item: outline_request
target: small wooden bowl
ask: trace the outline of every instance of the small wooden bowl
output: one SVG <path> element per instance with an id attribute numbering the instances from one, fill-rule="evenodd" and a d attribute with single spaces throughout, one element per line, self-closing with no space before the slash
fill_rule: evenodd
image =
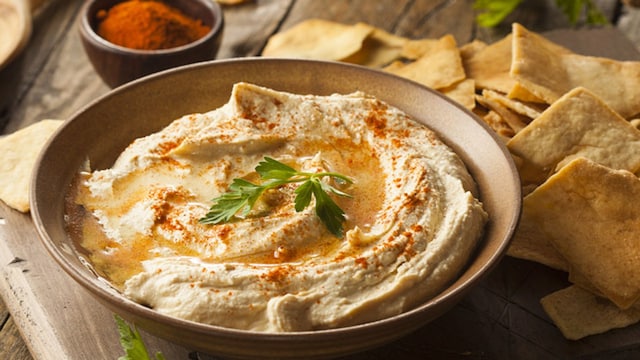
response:
<path id="1" fill-rule="evenodd" d="M 222 10 L 215 1 L 207 0 L 164 0 L 165 3 L 178 9 L 190 17 L 201 20 L 203 24 L 210 26 L 211 30 L 203 37 L 187 45 L 161 50 L 138 50 L 116 45 L 99 36 L 96 30 L 99 24 L 97 13 L 101 10 L 107 10 L 125 0 L 88 0 L 82 9 L 81 20 L 79 26 L 81 40 L 86 53 L 95 70 L 106 84 L 112 88 L 153 73 L 179 66 L 214 59 L 219 49 L 223 34 L 224 22 Z"/>

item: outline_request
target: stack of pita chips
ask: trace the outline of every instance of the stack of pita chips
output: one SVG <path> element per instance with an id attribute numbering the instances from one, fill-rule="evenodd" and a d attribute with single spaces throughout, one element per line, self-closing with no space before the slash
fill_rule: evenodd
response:
<path id="1" fill-rule="evenodd" d="M 512 25 L 512 33 L 491 45 L 476 41 L 458 47 L 450 34 L 438 39 L 413 40 L 395 36 L 365 24 L 345 25 L 319 20 L 311 20 L 273 37 L 264 50 L 264 56 L 288 56 L 351 62 L 384 70 L 414 80 L 439 91 L 458 101 L 485 121 L 504 141 L 515 159 L 522 179 L 524 197 L 522 220 L 508 252 L 511 256 L 533 261 L 567 272 L 571 286 L 540 299 L 544 309 L 567 339 L 577 339 L 640 322 L 640 165 L 640 62 L 625 62 L 577 54 L 517 24 Z M 302 37 L 305 53 L 298 52 L 296 39 Z M 333 32 L 341 34 L 337 43 L 326 37 Z"/>
<path id="2" fill-rule="evenodd" d="M 460 50 L 453 36 L 446 35 L 439 39 L 429 39 L 413 40 L 391 34 L 383 30 L 364 23 L 348 25 L 321 19 L 311 19 L 302 22 L 285 31 L 271 37 L 264 48 L 262 55 L 266 57 L 283 57 L 338 61 L 346 62 L 384 70 L 413 80 L 440 91 L 471 110 L 475 106 L 474 83 L 466 77 Z"/>
<path id="3" fill-rule="evenodd" d="M 631 120 L 640 113 L 640 62 L 623 62 L 575 54 L 515 24 L 511 35 L 511 60 L 507 76 L 498 74 L 478 82 L 487 84 L 477 101 L 502 116 L 502 127 L 509 126 L 514 135 L 507 137 L 507 146 L 517 161 L 525 193 L 521 223 L 508 251 L 508 255 L 538 262 L 569 273 L 570 287 L 548 295 L 541 300 L 542 306 L 567 339 L 577 339 L 640 322 L 640 205 L 640 180 L 637 175 L 640 171 L 640 133 Z"/>

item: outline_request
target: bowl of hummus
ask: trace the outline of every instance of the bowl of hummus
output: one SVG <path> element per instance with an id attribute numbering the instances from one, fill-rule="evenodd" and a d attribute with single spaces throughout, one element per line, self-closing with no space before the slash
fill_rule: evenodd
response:
<path id="1" fill-rule="evenodd" d="M 519 220 L 521 200 L 519 179 L 510 155 L 492 131 L 468 111 L 432 90 L 389 74 L 352 65 L 322 61 L 277 59 L 236 59 L 190 65 L 153 75 L 116 89 L 82 109 L 62 125 L 41 154 L 32 182 L 32 216 L 45 246 L 62 268 L 109 309 L 153 334 L 195 350 L 236 358 L 326 358 L 357 352 L 390 342 L 424 325 L 450 309 L 499 262 Z"/>

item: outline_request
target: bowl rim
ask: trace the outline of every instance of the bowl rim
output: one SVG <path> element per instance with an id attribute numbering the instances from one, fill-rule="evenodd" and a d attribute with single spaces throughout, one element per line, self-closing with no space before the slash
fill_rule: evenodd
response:
<path id="1" fill-rule="evenodd" d="M 363 330 L 371 331 L 376 328 L 383 328 L 394 323 L 404 323 L 406 319 L 417 316 L 433 307 L 449 300 L 463 295 L 470 290 L 470 284 L 476 284 L 496 267 L 505 254 L 520 219 L 522 207 L 520 180 L 515 163 L 506 146 L 487 124 L 466 108 L 438 92 L 415 82 L 383 71 L 340 62 L 300 59 L 276 58 L 258 58 L 254 57 L 217 60 L 191 64 L 158 72 L 130 82 L 112 90 L 89 103 L 74 114 L 60 126 L 47 142 L 37 160 L 30 190 L 31 214 L 41 241 L 58 264 L 85 289 L 96 295 L 101 302 L 109 307 L 118 305 L 125 308 L 127 312 L 134 314 L 136 318 L 154 319 L 168 326 L 185 327 L 192 331 L 205 335 L 214 335 L 221 338 L 236 339 L 240 336 L 249 336 L 253 339 L 279 342 L 306 339 L 311 336 L 315 339 L 333 338 L 337 336 L 345 336 Z M 397 315 L 365 323 L 335 328 L 290 332 L 275 333 L 237 329 L 195 322 L 167 315 L 132 301 L 121 294 L 117 295 L 106 285 L 102 287 L 94 285 L 95 278 L 90 279 L 87 271 L 82 271 L 66 261 L 60 249 L 55 246 L 42 221 L 37 202 L 36 192 L 40 165 L 49 146 L 67 127 L 73 120 L 96 104 L 109 97 L 116 96 L 130 88 L 140 86 L 146 82 L 156 80 L 170 73 L 186 72 L 194 69 L 224 64 L 254 62 L 277 62 L 286 63 L 291 61 L 296 62 L 332 64 L 332 66 L 348 67 L 358 71 L 371 72 L 400 81 L 410 82 L 462 111 L 486 131 L 500 151 L 510 171 L 510 181 L 514 186 L 514 200 L 515 210 L 508 219 L 508 225 L 504 227 L 505 233 L 499 245 L 483 265 L 462 283 L 451 289 L 453 282 L 459 281 L 462 274 L 469 269 L 469 263 L 478 256 L 475 252 L 461 272 L 448 287 L 431 298 Z"/>
<path id="2" fill-rule="evenodd" d="M 209 31 L 202 37 L 192 42 L 180 46 L 163 49 L 156 49 L 150 50 L 130 48 L 112 43 L 99 35 L 91 25 L 90 18 L 96 14 L 90 13 L 90 9 L 98 0 L 89 0 L 84 3 L 81 9 L 80 34 L 90 42 L 96 46 L 123 54 L 152 55 L 167 55 L 181 52 L 198 46 L 209 41 L 221 33 L 224 23 L 224 18 L 222 8 L 216 1 L 198 0 L 190 0 L 198 3 L 210 10 L 214 17 L 214 22 Z M 124 2 L 129 0 L 115 0 L 114 6 L 118 3 Z"/>

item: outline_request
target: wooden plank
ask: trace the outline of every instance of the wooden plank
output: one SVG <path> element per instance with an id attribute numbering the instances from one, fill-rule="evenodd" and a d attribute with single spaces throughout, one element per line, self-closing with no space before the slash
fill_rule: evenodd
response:
<path id="1" fill-rule="evenodd" d="M 223 38 L 220 50 L 217 57 L 219 59 L 258 55 L 266 42 L 269 36 L 276 32 L 280 24 L 281 19 L 285 17 L 293 3 L 293 0 L 256 0 L 240 6 L 224 7 L 225 26 Z"/>
<path id="2" fill-rule="evenodd" d="M 2 326 L 0 330 L 0 359 L 32 359 L 28 349 L 25 344 L 12 318 L 9 317 L 7 312 L 7 316 L 3 318 Z"/>
<path id="3" fill-rule="evenodd" d="M 453 35 L 458 44 L 463 44 L 473 39 L 475 35 L 474 14 L 472 10 L 473 4 L 473 0 L 466 0 L 462 1 L 417 1 L 411 3 L 411 7 L 406 10 L 406 15 L 401 18 L 396 28 L 396 32 L 400 35 L 415 39 L 440 37 L 449 34 Z"/>
<path id="4" fill-rule="evenodd" d="M 11 132 L 40 120 L 48 118 L 64 119 L 92 100 L 109 90 L 94 72 L 85 55 L 78 37 L 76 17 L 83 2 L 77 1 L 51 0 L 39 14 L 34 23 L 34 32 L 27 55 L 26 70 L 17 106 L 11 115 L 11 120 L 4 132 Z M 78 91 L 69 91 L 69 89 L 82 89 Z"/>
<path id="5" fill-rule="evenodd" d="M 297 0 L 279 30 L 285 30 L 302 21 L 311 18 L 319 18 L 348 24 L 352 24 L 358 22 L 364 22 L 370 25 L 382 28 L 388 31 L 392 31 L 397 18 L 404 12 L 405 7 L 409 4 L 409 0 L 385 0 L 379 1 L 357 0 L 350 1 L 314 0 Z"/>
<path id="6" fill-rule="evenodd" d="M 28 349 L 25 344 L 14 321 L 10 316 L 10 314 L 3 300 L 0 297 L 0 359 L 32 359 Z"/>

